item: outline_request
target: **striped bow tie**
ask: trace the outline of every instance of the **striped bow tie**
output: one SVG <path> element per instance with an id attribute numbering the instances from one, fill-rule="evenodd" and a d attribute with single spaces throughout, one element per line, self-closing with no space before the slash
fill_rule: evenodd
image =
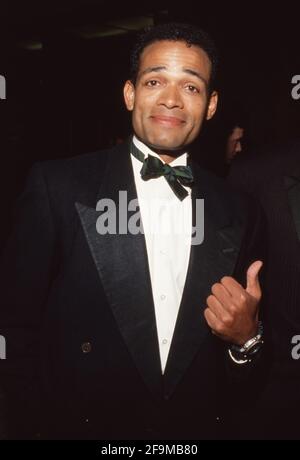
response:
<path id="1" fill-rule="evenodd" d="M 143 163 L 141 171 L 141 176 L 143 180 L 148 180 L 164 176 L 176 196 L 182 201 L 189 194 L 183 186 L 183 185 L 191 187 L 193 183 L 193 175 L 190 166 L 175 166 L 173 167 L 168 164 L 163 163 L 160 159 L 149 154 L 146 159 L 144 154 L 137 148 L 133 142 L 131 144 L 131 152 L 137 159 Z"/>

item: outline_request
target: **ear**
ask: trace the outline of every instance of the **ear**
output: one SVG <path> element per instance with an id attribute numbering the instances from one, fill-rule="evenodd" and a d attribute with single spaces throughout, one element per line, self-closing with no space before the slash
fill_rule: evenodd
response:
<path id="1" fill-rule="evenodd" d="M 215 91 L 214 90 L 210 97 L 208 105 L 206 119 L 209 120 L 213 117 L 216 111 L 218 102 L 218 93 Z"/>
<path id="2" fill-rule="evenodd" d="M 125 83 L 124 87 L 123 92 L 125 103 L 126 106 L 128 111 L 132 111 L 134 107 L 135 95 L 135 89 L 133 83 L 129 80 L 128 79 Z"/>

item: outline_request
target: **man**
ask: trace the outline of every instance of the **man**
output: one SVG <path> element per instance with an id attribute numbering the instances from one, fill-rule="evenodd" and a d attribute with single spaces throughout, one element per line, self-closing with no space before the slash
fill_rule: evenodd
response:
<path id="1" fill-rule="evenodd" d="M 261 215 L 255 206 L 233 194 L 217 179 L 193 165 L 187 155 L 188 147 L 197 136 L 204 120 L 213 117 L 217 104 L 217 94 L 213 89 L 216 60 L 213 44 L 205 34 L 192 26 L 165 24 L 144 32 L 133 51 L 130 80 L 125 83 L 124 96 L 127 109 L 132 112 L 133 140 L 111 150 L 59 161 L 51 161 L 34 166 L 19 205 L 15 230 L 3 256 L 1 275 L 2 286 L 1 329 L 7 340 L 7 359 L 1 373 L 15 433 L 30 436 L 39 429 L 41 436 L 53 438 L 138 439 L 203 439 L 224 437 L 228 401 L 231 411 L 250 400 L 261 357 L 262 333 L 258 317 L 261 293 L 258 275 L 262 265 Z M 133 210 L 138 197 L 143 232 L 136 231 L 139 225 Z M 234 403 L 230 395 L 242 380 L 247 398 L 236 393 Z M 200 210 L 204 198 L 204 220 Z M 192 234 L 192 224 L 199 236 Z M 204 224 L 204 241 L 200 236 Z M 158 232 L 151 229 L 157 222 Z"/>
<path id="2" fill-rule="evenodd" d="M 232 166 L 229 178 L 230 183 L 239 189 L 246 191 L 259 200 L 266 214 L 269 229 L 268 244 L 269 261 L 266 272 L 266 286 L 269 292 L 268 300 L 269 306 L 268 324 L 271 328 L 274 353 L 274 358 L 267 386 L 253 409 L 252 420 L 260 412 L 260 422 L 255 424 L 257 431 L 257 437 L 277 439 L 300 439 L 300 432 L 298 419 L 300 407 L 300 364 L 299 360 L 300 318 L 300 162 L 300 142 L 290 141 L 277 145 L 273 145 L 262 148 L 255 154 L 251 152 L 236 159 Z"/>
<path id="3" fill-rule="evenodd" d="M 244 129 L 239 126 L 234 126 L 228 137 L 226 145 L 226 152 L 225 159 L 227 164 L 231 164 L 232 160 L 236 157 L 236 155 L 242 151 L 242 139 L 244 135 Z"/>

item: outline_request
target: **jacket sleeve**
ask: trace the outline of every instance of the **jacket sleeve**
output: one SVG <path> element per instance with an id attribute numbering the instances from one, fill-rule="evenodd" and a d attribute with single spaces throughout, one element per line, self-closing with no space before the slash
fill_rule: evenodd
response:
<path id="1" fill-rule="evenodd" d="M 33 437 L 36 430 L 38 400 L 39 394 L 39 371 L 40 355 L 39 338 L 42 315 L 46 297 L 51 285 L 57 263 L 57 242 L 55 225 L 47 188 L 47 184 L 42 171 L 41 165 L 37 163 L 32 168 L 28 177 L 25 189 L 17 201 L 14 212 L 14 221 L 12 233 L 1 255 L 0 262 L 0 291 L 1 295 L 0 318 L 0 335 L 4 337 L 6 344 L 6 359 L 0 360 L 0 383 L 5 399 L 6 414 L 4 418 L 5 429 L 9 438 L 22 438 Z"/>
<path id="2" fill-rule="evenodd" d="M 272 349 L 270 328 L 267 308 L 270 306 L 267 300 L 268 294 L 266 288 L 265 275 L 268 262 L 267 243 L 267 221 L 263 211 L 259 204 L 251 198 L 247 196 L 246 205 L 248 210 L 247 215 L 245 232 L 238 259 L 233 276 L 236 280 L 244 286 L 246 285 L 246 273 L 248 268 L 255 260 L 259 260 L 263 261 L 263 266 L 260 272 L 259 277 L 262 293 L 262 298 L 260 304 L 259 317 L 263 324 L 264 331 L 263 333 L 264 343 L 261 349 L 249 364 L 236 364 L 229 356 L 227 346 L 226 355 L 226 366 L 230 390 L 232 394 L 232 400 L 236 401 L 236 407 L 242 411 L 251 408 L 252 404 L 257 400 L 266 383 L 272 360 Z"/>

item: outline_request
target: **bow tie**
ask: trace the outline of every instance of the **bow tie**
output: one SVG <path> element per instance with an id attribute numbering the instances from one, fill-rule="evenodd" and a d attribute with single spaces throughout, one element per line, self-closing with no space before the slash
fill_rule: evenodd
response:
<path id="1" fill-rule="evenodd" d="M 187 186 L 191 186 L 193 183 L 193 177 L 191 169 L 189 166 L 175 166 L 173 167 L 169 165 L 164 163 L 158 158 L 154 156 L 150 155 L 146 158 L 142 152 L 137 148 L 133 142 L 131 144 L 131 151 L 134 156 L 143 163 L 141 171 L 141 176 L 143 180 L 148 180 L 159 177 L 164 176 L 173 191 L 178 198 L 182 201 L 188 194 L 183 185 Z"/>

